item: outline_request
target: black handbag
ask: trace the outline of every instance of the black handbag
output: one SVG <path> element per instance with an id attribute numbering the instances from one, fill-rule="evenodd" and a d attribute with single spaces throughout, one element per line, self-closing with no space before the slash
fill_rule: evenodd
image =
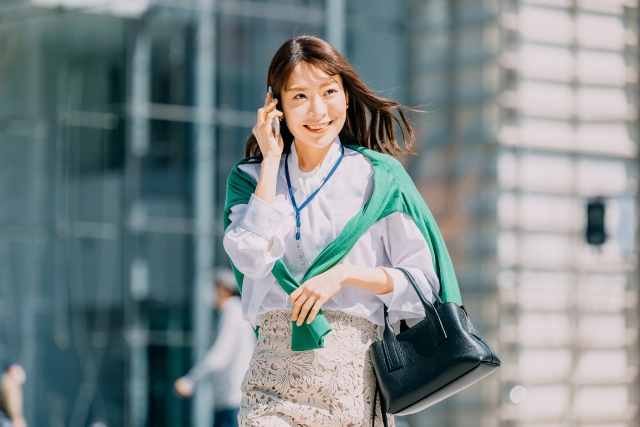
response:
<path id="1" fill-rule="evenodd" d="M 387 427 L 386 413 L 401 415 L 412 414 L 428 407 L 462 390 L 495 371 L 501 364 L 500 360 L 473 324 L 464 307 L 451 302 L 443 302 L 438 294 L 429 282 L 436 300 L 436 307 L 426 299 L 412 276 L 405 269 L 397 268 L 403 272 L 417 293 L 424 307 L 426 317 L 416 325 L 396 335 L 389 321 L 387 307 L 384 306 L 385 328 L 382 340 L 371 344 L 369 352 L 377 379 L 377 383 L 373 407 L 375 424 L 375 411 L 378 394 L 380 394 L 383 425 Z"/>

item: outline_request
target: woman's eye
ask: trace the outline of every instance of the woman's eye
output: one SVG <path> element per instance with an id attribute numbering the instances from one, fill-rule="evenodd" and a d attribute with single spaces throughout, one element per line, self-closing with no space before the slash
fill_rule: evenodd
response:
<path id="1" fill-rule="evenodd" d="M 295 95 L 294 99 L 304 99 L 307 97 L 303 94 L 299 94 Z"/>
<path id="2" fill-rule="evenodd" d="M 333 89 L 329 89 L 328 91 L 327 89 L 327 94 L 332 94 L 337 92 L 337 90 Z"/>

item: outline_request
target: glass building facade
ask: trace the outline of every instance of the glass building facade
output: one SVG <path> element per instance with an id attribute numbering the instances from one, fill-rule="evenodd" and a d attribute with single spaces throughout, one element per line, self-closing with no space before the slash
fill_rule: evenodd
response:
<path id="1" fill-rule="evenodd" d="M 225 179 L 240 157 L 265 95 L 265 75 L 270 58 L 281 43 L 296 34 L 321 35 L 343 52 L 368 84 L 380 93 L 428 112 L 415 117 L 418 155 L 404 161 L 439 223 L 456 266 L 466 307 L 505 363 L 499 373 L 421 413 L 396 420 L 398 426 L 621 427 L 637 425 L 637 291 L 634 205 L 637 192 L 637 2 L 618 0 L 273 0 L 7 0 L 0 2 L 0 359 L 16 359 L 26 368 L 25 413 L 30 426 L 210 426 L 213 398 L 204 383 L 191 401 L 176 398 L 170 387 L 209 347 L 216 324 L 211 309 L 211 273 L 229 263 L 221 245 Z M 608 240 L 599 250 L 584 243 L 584 204 L 595 195 L 605 198 Z"/>
<path id="2" fill-rule="evenodd" d="M 574 426 L 637 426 L 638 322 L 636 248 L 637 143 L 638 19 L 636 2 L 571 0 L 457 1 L 430 0 L 412 2 L 412 103 L 427 103 L 430 109 L 418 159 L 409 167 L 428 204 L 434 210 L 453 256 L 466 304 L 490 342 L 497 344 L 504 364 L 499 374 L 413 418 L 424 425 L 487 425 L 539 427 Z M 604 202 L 607 239 L 602 246 L 588 245 L 585 238 L 587 204 L 598 197 Z"/>

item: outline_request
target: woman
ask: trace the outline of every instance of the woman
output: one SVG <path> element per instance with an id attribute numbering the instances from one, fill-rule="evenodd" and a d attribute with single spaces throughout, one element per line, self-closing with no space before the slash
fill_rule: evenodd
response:
<path id="1" fill-rule="evenodd" d="M 384 324 L 383 309 L 387 305 L 391 323 L 425 316 L 417 295 L 397 266 L 409 271 L 428 298 L 432 298 L 428 279 L 438 290 L 439 284 L 429 243 L 439 258 L 441 239 L 439 232 L 426 232 L 422 219 L 418 228 L 409 208 L 393 211 L 383 192 L 386 185 L 396 184 L 395 194 L 402 194 L 398 187 L 410 187 L 412 200 L 420 196 L 395 157 L 410 148 L 415 136 L 400 104 L 379 97 L 366 87 L 346 60 L 329 44 L 315 37 L 303 36 L 286 41 L 275 54 L 268 69 L 267 85 L 273 87 L 275 98 L 268 94 L 263 107 L 258 110 L 257 122 L 244 150 L 247 158 L 235 167 L 229 179 L 225 217 L 224 247 L 231 259 L 242 292 L 243 314 L 258 331 L 259 337 L 244 383 L 239 419 L 241 426 L 371 426 L 374 411 L 378 425 L 382 425 L 379 406 L 374 408 L 375 378 L 367 351 L 370 344 L 379 339 L 379 326 Z M 281 137 L 276 141 L 271 120 L 280 119 Z M 394 123 L 401 129 L 405 150 L 397 143 Z M 431 233 L 440 246 L 427 241 Z"/>

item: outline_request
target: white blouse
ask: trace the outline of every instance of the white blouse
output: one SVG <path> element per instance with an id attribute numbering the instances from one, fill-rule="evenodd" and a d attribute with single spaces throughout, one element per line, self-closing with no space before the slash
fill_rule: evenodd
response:
<path id="1" fill-rule="evenodd" d="M 321 190 L 301 212 L 300 250 L 295 239 L 295 213 L 290 201 L 284 169 L 285 155 L 281 159 L 276 188 L 276 201 L 272 206 L 252 194 L 248 204 L 238 204 L 231 209 L 230 222 L 223 239 L 224 248 L 236 267 L 243 273 L 242 300 L 243 315 L 254 326 L 259 325 L 260 315 L 272 310 L 293 308 L 288 295 L 282 289 L 270 271 L 279 257 L 297 280 L 301 280 L 310 264 L 340 233 L 348 221 L 357 214 L 370 197 L 373 189 L 373 167 L 366 156 L 346 148 L 342 162 Z M 401 212 L 396 212 L 372 224 L 340 263 L 373 267 L 383 267 L 393 279 L 395 290 L 386 294 L 376 294 L 348 284 L 323 306 L 323 310 L 334 310 L 365 318 L 378 325 L 384 325 L 383 303 L 388 306 L 390 321 L 394 323 L 401 319 L 422 318 L 424 310 L 416 293 L 400 270 L 393 269 L 399 265 L 410 272 L 426 297 L 433 301 L 432 292 L 425 275 L 438 290 L 439 282 L 434 270 L 429 246 L 411 217 Z M 288 161 L 291 184 L 298 207 L 320 186 L 340 155 L 340 142 L 337 137 L 321 164 L 312 172 L 300 172 L 294 143 Z M 243 164 L 239 167 L 257 182 L 262 164 Z"/>

